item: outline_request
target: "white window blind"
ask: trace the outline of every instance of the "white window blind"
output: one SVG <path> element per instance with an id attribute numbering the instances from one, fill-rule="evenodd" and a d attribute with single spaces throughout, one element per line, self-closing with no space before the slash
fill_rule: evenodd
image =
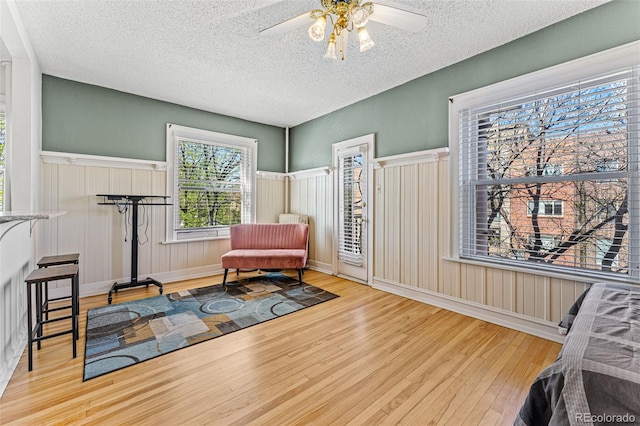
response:
<path id="1" fill-rule="evenodd" d="M 363 223 L 365 208 L 363 193 L 366 187 L 366 158 L 358 148 L 339 151 L 339 182 L 340 212 L 338 248 L 338 256 L 341 261 L 348 264 L 359 266 L 364 265 L 364 246 Z"/>
<path id="2" fill-rule="evenodd" d="M 171 226 L 170 239 L 183 240 L 222 237 L 229 235 L 229 226 L 240 223 L 251 223 L 254 217 L 256 141 L 243 138 L 171 125 L 167 125 L 171 140 L 172 156 L 172 178 L 171 185 L 174 205 Z"/>
<path id="3" fill-rule="evenodd" d="M 638 126 L 640 97 L 638 65 L 516 98 L 471 106 L 459 111 L 460 257 L 494 261 L 575 273 L 600 274 L 639 282 L 640 238 L 640 191 Z"/>

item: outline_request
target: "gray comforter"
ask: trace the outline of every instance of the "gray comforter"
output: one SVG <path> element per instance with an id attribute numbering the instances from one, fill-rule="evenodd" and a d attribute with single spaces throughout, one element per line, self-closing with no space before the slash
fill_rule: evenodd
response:
<path id="1" fill-rule="evenodd" d="M 563 425 L 640 424 L 640 287 L 611 284 L 595 284 L 576 302 L 561 325 L 569 328 L 565 342 L 557 360 L 536 378 L 515 422 L 516 425 Z"/>

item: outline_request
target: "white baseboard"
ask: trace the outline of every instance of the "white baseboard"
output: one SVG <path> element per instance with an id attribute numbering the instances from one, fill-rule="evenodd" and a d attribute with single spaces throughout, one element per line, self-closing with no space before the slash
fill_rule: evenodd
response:
<path id="1" fill-rule="evenodd" d="M 1 398 L 8 385 L 10 380 L 14 373 L 18 363 L 27 345 L 27 337 L 26 333 L 20 333 L 20 339 L 17 343 L 15 347 L 22 349 L 14 351 L 14 353 L 10 355 L 7 354 L 7 364 L 8 368 L 6 370 L 2 371 L 2 375 L 0 377 L 0 398 Z"/>
<path id="2" fill-rule="evenodd" d="M 435 306 L 485 321 L 509 328 L 559 343 L 564 343 L 564 336 L 558 334 L 556 324 L 502 310 L 473 302 L 438 293 L 429 290 L 421 289 L 374 276 L 373 288 L 377 289 Z"/>
<path id="3" fill-rule="evenodd" d="M 143 279 L 149 277 L 157 280 L 163 283 L 167 283 L 204 277 L 223 274 L 223 270 L 221 264 L 215 264 L 206 266 L 154 274 L 141 274 L 138 278 Z M 96 295 L 107 294 L 114 282 L 126 282 L 131 278 L 120 278 L 122 279 L 104 281 L 91 283 L 82 283 L 80 286 L 80 296 L 83 297 Z M 327 274 L 332 275 L 332 265 L 320 262 L 309 260 L 308 265 L 309 269 Z M 49 293 L 51 298 L 58 297 L 62 297 L 69 294 L 68 287 L 50 289 Z"/>
<path id="4" fill-rule="evenodd" d="M 139 279 L 143 279 L 149 277 L 154 279 L 162 283 L 167 283 L 204 277 L 214 275 L 222 274 L 223 270 L 220 263 L 206 266 L 192 268 L 153 274 L 143 274 L 139 275 Z M 127 282 L 131 278 L 120 278 L 122 279 L 104 281 L 91 283 L 80 283 L 80 296 L 83 297 L 103 294 L 107 294 L 115 282 Z M 57 288 L 49 290 L 50 298 L 58 297 L 62 297 L 69 294 L 68 288 Z"/>
<path id="5" fill-rule="evenodd" d="M 333 266 L 330 264 L 325 263 L 316 261 L 314 260 L 308 260 L 307 267 L 312 270 L 316 271 L 330 275 L 333 275 Z"/>

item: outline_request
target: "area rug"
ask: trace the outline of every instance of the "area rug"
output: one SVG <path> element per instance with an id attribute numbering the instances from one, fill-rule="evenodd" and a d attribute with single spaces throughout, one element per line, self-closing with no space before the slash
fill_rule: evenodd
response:
<path id="1" fill-rule="evenodd" d="M 298 311 L 338 297 L 334 294 L 286 276 L 281 274 L 266 274 L 228 283 L 227 287 L 220 284 L 96 308 L 88 310 L 87 319 L 84 376 L 84 381 L 211 339 Z"/>

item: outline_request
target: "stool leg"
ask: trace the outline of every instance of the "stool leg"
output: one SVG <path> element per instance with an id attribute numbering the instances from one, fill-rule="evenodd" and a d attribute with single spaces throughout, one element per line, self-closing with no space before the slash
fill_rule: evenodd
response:
<path id="1" fill-rule="evenodd" d="M 49 307 L 48 303 L 49 299 L 48 292 L 48 282 L 44 282 L 44 296 L 43 305 L 45 317 L 45 320 L 49 320 L 49 313 L 48 311 Z"/>
<path id="2" fill-rule="evenodd" d="M 72 279 L 71 285 L 72 287 L 72 302 L 71 300 L 72 316 L 71 320 L 72 322 L 72 334 L 73 354 L 73 358 L 76 358 L 77 354 L 76 346 L 76 342 L 79 336 L 78 329 L 78 288 L 77 284 L 78 280 L 78 275 L 76 274 Z"/>
<path id="3" fill-rule="evenodd" d="M 77 316 L 79 316 L 80 310 L 80 306 L 79 297 L 80 299 L 79 292 L 79 271 L 78 274 L 76 277 L 76 287 L 78 300 L 77 303 L 77 312 L 76 310 Z"/>
<path id="4" fill-rule="evenodd" d="M 75 298 L 72 302 L 75 300 L 75 313 L 74 317 L 76 333 L 75 334 L 75 339 L 78 340 L 79 338 L 79 313 L 80 309 L 79 298 L 79 273 L 74 278 L 72 283 L 75 287 Z"/>
<path id="5" fill-rule="evenodd" d="M 42 309 L 42 282 L 38 282 L 36 285 L 36 322 L 37 338 L 41 337 L 43 333 L 43 327 L 42 320 L 43 316 Z M 41 348 L 41 342 L 39 339 L 37 342 L 37 349 L 40 350 Z"/>
<path id="6" fill-rule="evenodd" d="M 32 360 L 33 356 L 32 351 L 33 336 L 32 313 L 31 290 L 31 284 L 28 284 L 27 300 L 28 332 L 28 370 L 32 371 L 33 364 Z"/>

